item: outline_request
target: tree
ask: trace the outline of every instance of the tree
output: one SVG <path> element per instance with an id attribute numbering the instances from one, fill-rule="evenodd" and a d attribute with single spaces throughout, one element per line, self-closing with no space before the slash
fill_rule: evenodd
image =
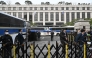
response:
<path id="1" fill-rule="evenodd" d="M 73 26 L 71 25 L 75 25 L 73 24 L 79 19 L 74 19 L 73 21 L 69 22 L 68 21 L 65 25 L 64 23 L 65 26 L 69 25 Z M 83 19 L 85 20 L 89 20 L 90 25 L 92 26 L 92 18 L 88 19 L 88 18 Z"/>
<path id="2" fill-rule="evenodd" d="M 16 2 L 15 5 L 22 5 L 18 2 Z"/>
<path id="3" fill-rule="evenodd" d="M 50 2 L 47 2 L 44 4 L 49 5 L 50 5 Z"/>
<path id="4" fill-rule="evenodd" d="M 58 4 L 63 4 L 60 2 L 58 2 Z"/>
<path id="5" fill-rule="evenodd" d="M 42 2 L 41 1 L 41 5 L 44 5 L 46 3 Z"/>
<path id="6" fill-rule="evenodd" d="M 25 3 L 25 4 L 29 5 L 33 3 L 32 2 L 28 0 L 26 0 Z"/>
<path id="7" fill-rule="evenodd" d="M 79 2 L 78 5 L 81 5 Z"/>
<path id="8" fill-rule="evenodd" d="M 36 24 L 31 21 L 30 22 L 31 27 L 32 26 L 36 26 Z"/>
<path id="9" fill-rule="evenodd" d="M 68 25 L 73 26 L 74 24 L 78 19 L 74 19 L 70 22 L 65 23 L 67 24 L 63 24 L 66 26 Z"/>
<path id="10" fill-rule="evenodd" d="M 6 5 L 6 2 L 2 1 L 0 1 L 1 6 L 2 5 Z"/>
<path id="11" fill-rule="evenodd" d="M 9 0 L 7 1 L 7 5 L 11 5 L 11 1 Z"/>
<path id="12" fill-rule="evenodd" d="M 65 4 L 65 1 L 61 1 L 59 2 L 57 3 L 59 4 Z"/>

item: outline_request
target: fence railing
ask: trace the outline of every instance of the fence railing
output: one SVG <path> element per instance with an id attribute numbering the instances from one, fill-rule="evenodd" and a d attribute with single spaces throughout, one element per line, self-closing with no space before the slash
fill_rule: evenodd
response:
<path id="1" fill-rule="evenodd" d="M 22 46 L 18 45 L 16 46 L 17 45 L 13 45 L 11 49 L 12 50 L 12 54 L 7 48 L 3 48 L 3 46 L 0 50 L 0 57 L 3 58 L 4 58 L 4 55 L 6 55 L 10 57 L 11 58 L 81 58 L 79 57 L 86 58 L 91 58 L 92 56 L 92 50 L 91 45 L 89 45 L 86 43 L 82 44 L 84 45 L 77 44 L 79 43 L 75 44 L 74 42 L 69 43 L 65 43 L 65 49 L 62 48 L 64 48 L 64 44 L 63 46 L 60 42 L 56 41 L 53 41 L 56 43 L 52 44 L 49 44 L 52 42 L 48 42 L 48 44 L 43 44 L 45 43 L 39 44 L 35 44 L 36 42 L 35 40 L 34 42 L 30 43 L 32 42 L 26 42 L 23 47 L 25 51 L 24 52 L 20 52 L 22 51 L 20 50 Z M 16 48 L 19 46 L 21 47 L 18 49 L 18 53 L 16 53 Z M 4 53 L 6 52 L 9 54 Z"/>

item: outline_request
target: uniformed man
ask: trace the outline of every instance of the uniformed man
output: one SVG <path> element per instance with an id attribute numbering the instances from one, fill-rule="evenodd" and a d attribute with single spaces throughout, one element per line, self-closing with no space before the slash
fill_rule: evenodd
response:
<path id="1" fill-rule="evenodd" d="M 60 35 L 60 39 L 62 46 L 62 52 L 65 53 L 65 43 L 67 43 L 68 42 L 66 30 L 61 30 Z"/>
<path id="2" fill-rule="evenodd" d="M 8 30 L 6 30 L 4 35 L 2 37 L 1 35 L 0 41 L 2 41 L 3 45 L 2 43 L 3 47 L 3 58 L 9 58 L 10 55 L 10 58 L 11 58 L 11 53 L 13 42 L 12 38 L 9 34 Z"/>
<path id="3" fill-rule="evenodd" d="M 24 52 L 24 39 L 22 33 L 22 29 L 19 29 L 19 32 L 15 39 L 15 43 L 18 42 L 19 44 L 19 45 L 16 49 L 16 53 L 18 53 L 20 47 L 23 54 Z"/>
<path id="4" fill-rule="evenodd" d="M 55 32 L 51 31 L 51 41 L 53 41 L 54 33 Z"/>
<path id="5" fill-rule="evenodd" d="M 39 30 L 37 33 L 38 40 L 40 40 L 40 38 L 41 34 Z"/>

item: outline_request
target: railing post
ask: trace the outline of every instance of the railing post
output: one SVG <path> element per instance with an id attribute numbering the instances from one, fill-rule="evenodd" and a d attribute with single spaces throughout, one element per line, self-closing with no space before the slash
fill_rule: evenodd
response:
<path id="1" fill-rule="evenodd" d="M 34 54 L 33 49 L 34 51 L 33 44 L 30 45 L 31 48 L 30 53 L 31 51 L 30 55 L 31 54 L 30 58 L 34 58 Z"/>
<path id="2" fill-rule="evenodd" d="M 48 44 L 48 58 L 52 58 L 50 56 L 50 41 Z"/>
<path id="3" fill-rule="evenodd" d="M 86 58 L 86 43 L 84 43 L 84 58 Z"/>
<path id="4" fill-rule="evenodd" d="M 34 58 L 35 58 L 35 40 L 33 43 L 33 48 L 34 50 L 33 49 L 34 54 Z"/>
<path id="5" fill-rule="evenodd" d="M 17 46 L 18 52 L 18 58 L 19 58 L 20 54 L 19 56 L 19 48 L 18 50 L 19 46 L 19 41 L 18 43 L 18 48 Z"/>
<path id="6" fill-rule="evenodd" d="M 74 51 L 75 55 L 75 58 L 77 58 L 77 54 L 76 43 L 75 45 L 75 53 Z"/>
<path id="7" fill-rule="evenodd" d="M 56 58 L 58 58 L 58 44 L 56 40 Z"/>
<path id="8" fill-rule="evenodd" d="M 16 54 L 15 51 L 16 53 L 15 49 L 15 45 L 13 45 L 13 58 L 16 58 Z"/>
<path id="9" fill-rule="evenodd" d="M 71 50 L 71 58 L 72 58 L 73 53 L 72 52 L 72 45 L 73 45 L 71 40 L 71 48 L 70 46 Z"/>
<path id="10" fill-rule="evenodd" d="M 65 58 L 68 58 L 68 44 L 66 44 L 65 47 L 66 51 Z"/>
<path id="11" fill-rule="evenodd" d="M 27 58 L 27 41 L 26 43 L 26 58 Z"/>

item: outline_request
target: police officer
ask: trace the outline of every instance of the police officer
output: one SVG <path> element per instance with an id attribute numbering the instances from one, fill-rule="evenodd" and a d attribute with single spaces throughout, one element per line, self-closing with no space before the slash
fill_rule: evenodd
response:
<path id="1" fill-rule="evenodd" d="M 60 35 L 60 40 L 63 47 L 62 48 L 62 52 L 65 53 L 65 42 L 68 42 L 66 30 L 61 30 Z"/>
<path id="2" fill-rule="evenodd" d="M 16 41 L 20 44 L 19 45 L 16 49 L 16 52 L 17 54 L 20 47 L 23 54 L 24 52 L 24 46 L 23 42 L 24 44 L 24 39 L 22 33 L 22 29 L 19 29 L 19 32 L 15 39 L 15 43 Z"/>
<path id="3" fill-rule="evenodd" d="M 28 29 L 28 41 L 32 41 L 31 35 L 32 37 L 30 29 Z"/>
<path id="4" fill-rule="evenodd" d="M 3 47 L 3 52 L 4 50 L 3 54 L 3 58 L 9 58 L 9 55 L 11 58 L 11 53 L 13 42 L 12 38 L 9 34 L 8 30 L 6 30 L 4 35 L 2 37 L 1 35 L 0 41 L 2 41 L 3 45 L 2 43 Z"/>
<path id="5" fill-rule="evenodd" d="M 37 33 L 38 40 L 40 40 L 40 38 L 41 34 L 39 30 Z"/>
<path id="6" fill-rule="evenodd" d="M 51 31 L 51 41 L 53 41 L 54 33 L 55 32 Z"/>

